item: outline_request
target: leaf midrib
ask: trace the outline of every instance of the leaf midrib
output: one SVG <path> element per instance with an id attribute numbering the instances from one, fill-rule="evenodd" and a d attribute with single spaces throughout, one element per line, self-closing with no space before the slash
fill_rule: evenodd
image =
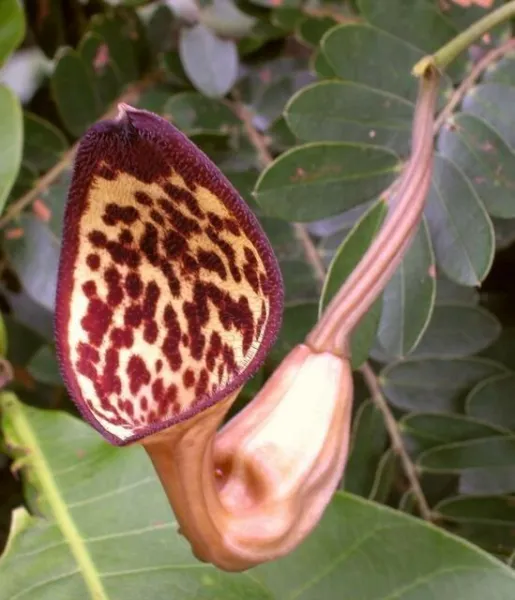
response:
<path id="1" fill-rule="evenodd" d="M 26 418 L 22 408 L 18 406 L 11 413 L 12 423 L 20 439 L 30 454 L 33 471 L 39 482 L 41 492 L 46 499 L 53 514 L 56 522 L 63 536 L 69 545 L 85 584 L 93 600 L 109 600 L 97 570 L 85 543 L 71 516 L 67 506 L 60 494 L 59 489 L 48 464 L 41 450 L 37 436 Z"/>

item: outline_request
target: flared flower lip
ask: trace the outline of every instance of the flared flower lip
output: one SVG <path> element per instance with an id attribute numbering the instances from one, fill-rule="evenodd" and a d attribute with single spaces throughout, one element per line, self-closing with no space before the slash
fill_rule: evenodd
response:
<path id="1" fill-rule="evenodd" d="M 187 420 L 220 401 L 243 385 L 260 367 L 276 339 L 281 326 L 284 295 L 282 276 L 275 254 L 258 220 L 230 182 L 203 152 L 199 149 L 181 132 L 166 120 L 148 111 L 135 109 L 127 105 L 120 105 L 119 115 L 115 119 L 98 122 L 89 129 L 80 142 L 75 160 L 72 180 L 65 209 L 63 243 L 60 256 L 54 322 L 56 349 L 61 375 L 71 397 L 84 419 L 112 444 L 118 446 L 128 445 Z M 78 221 L 83 210 L 98 162 L 105 157 L 115 168 L 118 163 L 123 171 L 124 147 L 130 137 L 135 135 L 154 143 L 165 158 L 167 166 L 178 171 L 185 180 L 189 179 L 209 190 L 220 198 L 237 220 L 239 225 L 256 248 L 263 262 L 269 281 L 270 314 L 265 327 L 262 341 L 253 359 L 225 387 L 218 390 L 179 415 L 138 428 L 137 432 L 122 440 L 102 427 L 82 396 L 70 358 L 70 349 L 67 337 L 67 328 L 70 317 L 70 297 L 73 284 L 75 262 L 79 249 Z M 156 167 L 150 156 L 138 156 L 137 164 L 131 165 L 144 178 L 146 172 L 150 182 L 155 175 Z"/>

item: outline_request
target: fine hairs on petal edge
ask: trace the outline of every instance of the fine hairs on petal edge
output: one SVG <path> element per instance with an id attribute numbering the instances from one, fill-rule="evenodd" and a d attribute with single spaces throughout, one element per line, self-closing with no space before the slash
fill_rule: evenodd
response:
<path id="1" fill-rule="evenodd" d="M 167 121 L 152 113 L 121 105 L 119 115 L 113 120 L 99 122 L 88 130 L 79 144 L 65 212 L 56 301 L 55 326 L 57 352 L 61 373 L 71 396 L 84 418 L 110 442 L 116 445 L 126 445 L 185 420 L 213 405 L 244 384 L 260 367 L 277 337 L 281 324 L 284 296 L 283 283 L 278 263 L 268 240 L 257 219 L 235 189 L 209 158 L 182 133 Z M 257 251 L 266 269 L 269 287 L 269 313 L 261 343 L 254 356 L 226 385 L 177 416 L 150 424 L 126 439 L 120 439 L 103 428 L 83 399 L 70 358 L 70 347 L 67 339 L 73 281 L 80 244 L 78 224 L 85 208 L 98 164 L 105 159 L 117 170 L 130 174 L 144 182 L 151 183 L 170 174 L 170 168 L 177 172 L 192 189 L 197 185 L 201 185 L 220 198 Z"/>

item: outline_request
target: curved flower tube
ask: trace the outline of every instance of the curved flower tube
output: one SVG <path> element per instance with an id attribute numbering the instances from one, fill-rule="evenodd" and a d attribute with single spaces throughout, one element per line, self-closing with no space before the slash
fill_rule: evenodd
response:
<path id="1" fill-rule="evenodd" d="M 113 444 L 141 443 L 150 456 L 183 532 L 197 557 L 228 571 L 239 571 L 286 554 L 296 547 L 316 525 L 339 481 L 347 458 L 353 392 L 351 371 L 346 351 L 350 331 L 393 273 L 420 218 L 430 177 L 433 115 L 438 76 L 431 71 L 423 82 L 415 118 L 413 151 L 385 228 L 395 223 L 394 242 L 383 247 L 384 237 L 380 232 L 382 254 L 374 244 L 358 266 L 363 277 L 347 281 L 346 292 L 353 302 L 345 304 L 345 294 L 332 302 L 305 343 L 293 349 L 252 402 L 218 432 L 219 427 L 242 386 L 263 360 L 277 334 L 282 306 L 282 282 L 273 253 L 255 218 L 217 168 L 176 129 L 153 114 L 122 105 L 118 119 L 97 124 L 86 134 L 79 149 L 67 207 L 56 306 L 56 339 L 63 377 L 83 416 Z"/>
<path id="2" fill-rule="evenodd" d="M 170 428 L 146 439 L 143 443 L 159 475 L 184 534 L 188 538 L 197 557 L 228 571 L 239 571 L 287 554 L 301 542 L 319 520 L 339 481 L 347 457 L 352 396 L 352 376 L 349 362 L 329 353 L 315 353 L 302 344 L 292 351 L 254 399 L 216 435 L 217 430 L 233 398 L 229 398 L 195 417 L 191 422 Z"/>

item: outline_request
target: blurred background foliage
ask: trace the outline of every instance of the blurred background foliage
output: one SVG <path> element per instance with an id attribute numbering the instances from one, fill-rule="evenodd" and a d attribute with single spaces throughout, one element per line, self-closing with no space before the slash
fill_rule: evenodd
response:
<path id="1" fill-rule="evenodd" d="M 19 449 L 29 446 L 21 422 L 42 438 L 35 446 L 50 472 L 81 436 L 102 448 L 105 473 L 137 450 L 110 450 L 79 422 L 60 378 L 53 341 L 53 310 L 63 213 L 76 141 L 93 122 L 114 113 L 119 100 L 162 114 L 183 131 L 220 167 L 259 217 L 279 258 L 286 286 L 284 324 L 278 341 L 261 370 L 245 387 L 236 408 L 250 400 L 289 349 L 304 338 L 323 308 L 363 255 L 386 215 L 378 197 L 394 182 L 409 154 L 411 122 L 417 86 L 410 67 L 426 53 L 432 52 L 503 1 L 497 0 L 490 8 L 431 0 L 355 0 L 336 2 L 289 0 L 118 0 L 0 0 L 0 284 L 2 381 L 22 402 L 13 413 L 6 409 L 0 466 L 0 549 L 5 545 L 13 513 L 21 505 L 49 519 L 48 508 L 33 503 L 34 488 L 42 498 L 48 491 L 37 477 L 21 476 Z M 338 496 L 319 534 L 326 564 L 336 556 L 324 536 L 348 512 L 357 523 L 386 517 L 393 523 L 398 515 L 381 512 L 380 504 L 429 520 L 511 565 L 515 548 L 515 277 L 515 49 L 510 22 L 490 32 L 456 61 L 443 79 L 435 138 L 435 167 L 423 223 L 391 283 L 354 332 L 352 344 L 356 383 L 351 456 L 340 488 L 354 495 Z M 450 565 L 472 547 L 452 547 L 446 556 L 446 536 L 429 540 L 435 530 L 420 523 L 422 565 L 440 548 Z M 250 584 L 216 575 L 212 593 L 244 586 L 231 598 L 249 597 Z M 515 583 L 493 581 L 492 598 L 515 598 Z M 310 570 L 316 544 L 284 569 Z M 312 598 L 341 597 L 309 587 Z M 258 577 L 272 590 L 272 575 L 265 569 Z M 131 469 L 148 469 L 139 453 Z M 7 555 L 2 573 L 3 578 L 13 572 Z M 379 536 L 375 543 L 382 545 L 399 543 Z M 112 517 L 110 503 L 104 504 L 106 522 Z M 383 598 L 368 590 L 359 598 Z M 421 495 L 430 512 L 421 516 Z M 355 495 L 378 503 L 361 505 Z M 419 481 L 419 489 L 413 490 L 413 473 Z M 366 382 L 358 369 L 365 364 Z M 290 597 L 275 590 L 272 597 Z"/>

